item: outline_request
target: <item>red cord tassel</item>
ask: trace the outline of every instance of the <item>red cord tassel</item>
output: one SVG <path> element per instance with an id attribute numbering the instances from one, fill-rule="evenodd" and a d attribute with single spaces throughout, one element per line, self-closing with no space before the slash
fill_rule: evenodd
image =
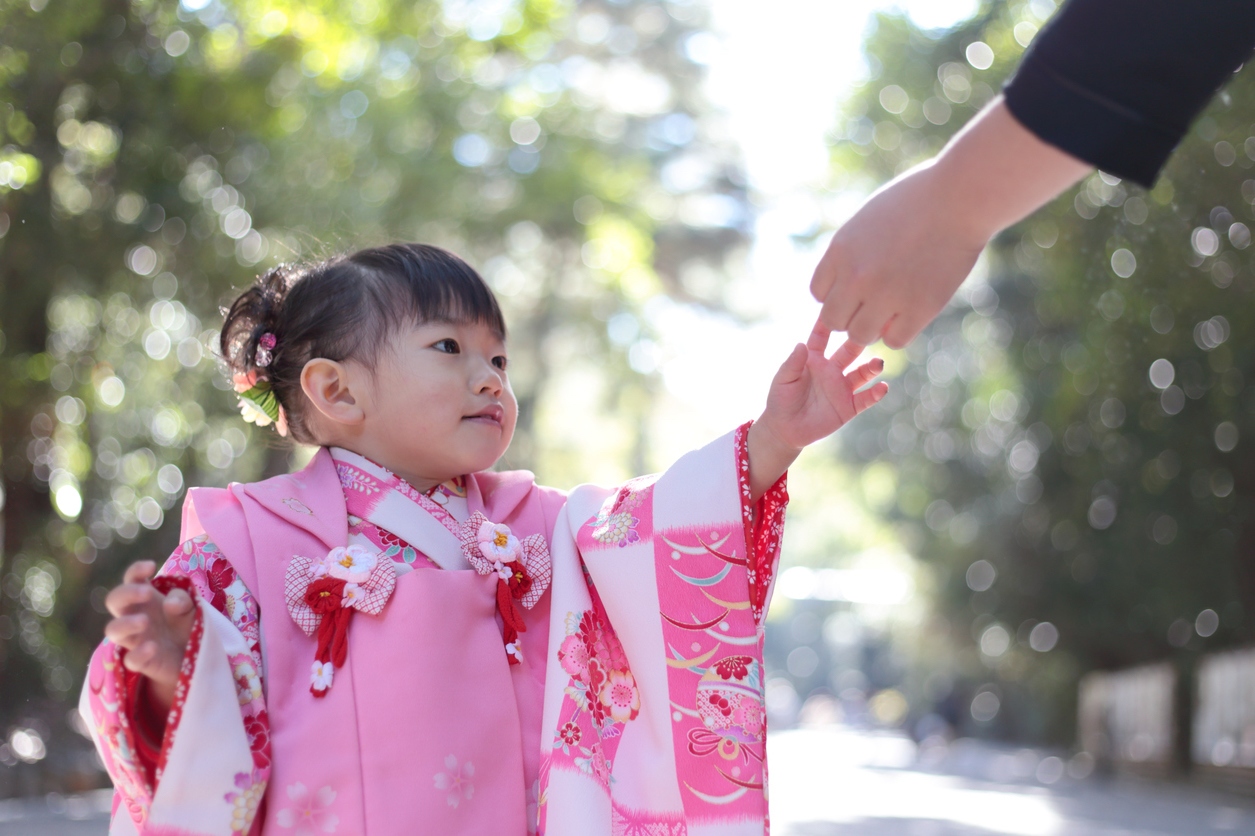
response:
<path id="1" fill-rule="evenodd" d="M 527 631 L 526 625 L 522 613 L 518 607 L 512 594 L 508 582 L 503 579 L 498 578 L 497 593 L 497 604 L 503 620 L 503 639 L 505 644 L 517 643 L 519 633 Z M 515 654 L 506 654 L 510 665 L 519 664 L 519 657 Z"/>

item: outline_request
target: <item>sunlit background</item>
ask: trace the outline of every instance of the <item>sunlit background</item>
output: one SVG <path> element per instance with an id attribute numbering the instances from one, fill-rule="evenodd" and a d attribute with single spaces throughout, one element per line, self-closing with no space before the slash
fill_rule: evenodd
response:
<path id="1" fill-rule="evenodd" d="M 1055 8 L 1054 2 L 591 1 L 513 0 L 356 0 L 331 7 L 229 0 L 105 4 L 35 0 L 0 7 L 0 440 L 4 498 L 0 600 L 0 796 L 70 797 L 107 781 L 71 710 L 104 619 L 103 595 L 129 561 L 170 551 L 186 486 L 257 478 L 291 468 L 303 458 L 241 419 L 212 356 L 219 306 L 267 265 L 400 238 L 448 245 L 480 266 L 507 308 L 521 431 L 505 462 L 562 488 L 651 471 L 759 413 L 773 371 L 818 314 L 806 285 L 828 235 L 874 187 L 932 154 L 995 93 Z M 980 833 L 1086 833 L 1076 812 L 1116 804 L 1093 788 L 1096 777 L 1123 773 L 1251 792 L 1255 779 L 1255 572 L 1249 435 L 1255 430 L 1251 233 L 1255 192 L 1255 81 L 1246 69 L 1226 85 L 1151 192 L 1099 173 L 996 240 L 942 318 L 905 351 L 885 353 L 891 396 L 793 467 L 789 526 L 767 643 L 775 825 L 791 833 Z M 1167 801 L 1151 793 L 1108 819 L 1138 832 L 1195 833 L 1174 820 L 1234 831 L 1255 822 L 1242 802 Z"/>

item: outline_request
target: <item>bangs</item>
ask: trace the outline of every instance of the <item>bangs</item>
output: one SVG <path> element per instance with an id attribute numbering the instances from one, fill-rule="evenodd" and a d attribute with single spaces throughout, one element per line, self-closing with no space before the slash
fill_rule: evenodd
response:
<path id="1" fill-rule="evenodd" d="M 481 276 L 461 258 L 441 248 L 422 244 L 397 244 L 383 247 L 361 250 L 348 257 L 348 261 L 379 279 L 370 287 L 380 310 L 394 327 L 433 321 L 484 324 L 503 342 L 506 338 L 506 325 L 496 298 Z"/>

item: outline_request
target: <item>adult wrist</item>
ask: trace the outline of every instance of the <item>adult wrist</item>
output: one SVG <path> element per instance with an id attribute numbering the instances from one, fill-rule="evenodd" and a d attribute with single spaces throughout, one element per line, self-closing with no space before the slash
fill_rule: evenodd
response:
<path id="1" fill-rule="evenodd" d="M 959 241 L 977 249 L 983 248 L 990 239 L 1009 224 L 1006 220 L 1009 211 L 1001 202 L 997 183 L 991 181 L 989 173 L 967 148 L 959 147 L 962 143 L 955 143 L 956 147 L 948 147 L 934 159 L 924 172 L 926 197 L 924 204 L 945 215 L 953 233 Z"/>

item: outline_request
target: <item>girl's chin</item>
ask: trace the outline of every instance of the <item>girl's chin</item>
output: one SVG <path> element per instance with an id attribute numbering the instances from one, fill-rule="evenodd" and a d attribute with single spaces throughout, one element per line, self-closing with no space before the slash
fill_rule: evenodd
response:
<path id="1" fill-rule="evenodd" d="M 467 457 L 464 461 L 467 467 L 466 473 L 470 473 L 484 471 L 491 469 L 502 457 L 505 453 L 504 449 L 497 451 L 485 451 L 482 455 L 478 455 Z"/>

